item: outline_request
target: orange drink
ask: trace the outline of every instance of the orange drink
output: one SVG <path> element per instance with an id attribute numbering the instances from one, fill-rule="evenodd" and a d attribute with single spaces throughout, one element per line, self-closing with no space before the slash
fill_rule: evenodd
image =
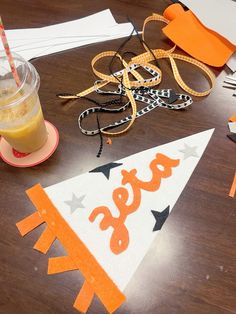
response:
<path id="1" fill-rule="evenodd" d="M 0 56 L 0 133 L 11 146 L 18 151 L 24 153 L 30 153 L 37 150 L 43 146 L 47 140 L 47 133 L 38 94 L 39 82 L 39 77 L 37 72 L 33 65 L 27 62 L 19 56 L 15 54 L 13 54 L 14 59 L 20 79 L 20 86 L 17 86 L 15 81 L 11 77 L 11 72 L 7 65 L 7 59 L 2 52 Z M 4 75 L 1 75 L 2 71 Z"/>

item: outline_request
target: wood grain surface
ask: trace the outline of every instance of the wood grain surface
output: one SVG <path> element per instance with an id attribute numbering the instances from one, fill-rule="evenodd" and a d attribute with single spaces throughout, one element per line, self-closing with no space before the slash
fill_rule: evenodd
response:
<path id="1" fill-rule="evenodd" d="M 236 166 L 236 144 L 227 138 L 227 119 L 236 112 L 236 98 L 232 96 L 232 91 L 223 88 L 222 83 L 228 68 L 213 69 L 217 77 L 216 85 L 210 96 L 203 98 L 195 98 L 191 108 L 183 111 L 170 111 L 159 108 L 139 119 L 126 135 L 114 138 L 112 145 L 105 145 L 101 158 L 96 158 L 99 145 L 99 137 L 87 137 L 81 134 L 77 124 L 77 118 L 80 112 L 92 104 L 81 100 L 66 104 L 57 98 L 56 94 L 62 92 L 79 92 L 92 85 L 94 81 L 90 63 L 92 58 L 101 51 L 116 50 L 125 39 L 120 39 L 78 48 L 39 58 L 32 61 L 40 75 L 41 83 L 39 92 L 45 118 L 55 124 L 60 134 L 60 143 L 58 149 L 51 158 L 42 164 L 32 168 L 22 169 L 14 168 L 0 161 L 0 314 L 55 314 L 78 313 L 71 307 L 84 280 L 79 271 L 47 276 L 47 257 L 63 254 L 63 248 L 56 241 L 47 256 L 31 249 L 44 228 L 38 228 L 23 239 L 17 231 L 15 223 L 35 210 L 23 191 L 39 182 L 45 187 L 90 170 L 97 166 L 125 157 L 131 154 L 187 136 L 211 128 L 216 128 L 213 136 L 203 156 L 163 228 L 159 239 L 152 246 L 125 291 L 127 300 L 116 313 L 121 314 L 226 314 L 236 313 L 236 200 L 228 196 Z M 1 0 L 0 10 L 6 29 L 39 27 L 80 18 L 109 7 L 118 22 L 126 22 L 129 16 L 140 30 L 145 18 L 154 12 L 161 13 L 172 2 L 165 0 L 102 0 L 98 1 L 72 0 L 35 1 L 27 0 Z M 185 64 L 179 64 L 181 73 L 190 85 L 197 89 L 207 88 L 207 82 L 197 69 Z M 154 23 L 147 30 L 147 40 L 152 48 L 162 47 L 166 49 L 172 45 L 161 34 L 161 24 Z M 159 64 L 164 74 L 159 88 L 171 88 L 182 91 L 174 81 L 169 62 L 163 59 Z M 106 312 L 99 300 L 95 298 L 88 312 L 90 314 L 101 314 Z M 134 37 L 126 49 L 140 54 L 144 50 Z M 102 117 L 102 123 L 106 123 L 108 117 Z M 94 94 L 92 98 L 100 100 L 99 96 Z M 101 65 L 105 72 L 107 68 Z"/>

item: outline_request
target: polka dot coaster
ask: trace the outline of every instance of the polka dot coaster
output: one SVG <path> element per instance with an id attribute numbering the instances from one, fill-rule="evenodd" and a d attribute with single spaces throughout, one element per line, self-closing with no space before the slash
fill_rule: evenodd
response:
<path id="1" fill-rule="evenodd" d="M 17 167 L 32 167 L 41 163 L 48 159 L 52 155 L 56 149 L 58 145 L 59 141 L 59 135 L 58 131 L 54 125 L 47 121 L 45 121 L 46 128 L 48 133 L 48 139 L 44 146 L 38 150 L 32 153 L 22 153 L 18 152 L 10 146 L 6 140 L 2 136 L 0 139 L 0 156 L 3 160 L 3 161 L 12 166 Z"/>

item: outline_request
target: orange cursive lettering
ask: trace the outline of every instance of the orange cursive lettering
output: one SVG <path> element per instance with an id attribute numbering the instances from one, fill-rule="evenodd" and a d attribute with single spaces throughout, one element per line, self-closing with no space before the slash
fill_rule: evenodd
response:
<path id="1" fill-rule="evenodd" d="M 98 215 L 102 214 L 103 216 L 99 226 L 101 230 L 106 230 L 111 226 L 113 229 L 110 244 L 111 251 L 115 254 L 119 254 L 128 248 L 129 240 L 129 234 L 125 224 L 127 216 L 134 212 L 139 208 L 141 201 L 141 191 L 144 190 L 154 192 L 160 188 L 162 178 L 166 178 L 172 176 L 172 168 L 179 166 L 179 159 L 172 159 L 159 152 L 151 162 L 149 166 L 152 176 L 150 181 L 143 181 L 137 178 L 137 170 L 133 169 L 129 171 L 125 170 L 121 171 L 122 178 L 121 185 L 131 185 L 133 197 L 131 203 L 127 204 L 129 197 L 128 190 L 124 187 L 119 187 L 114 190 L 112 196 L 114 202 L 119 212 L 119 217 L 113 217 L 109 208 L 105 206 L 96 207 L 89 216 L 89 221 L 94 222 Z"/>

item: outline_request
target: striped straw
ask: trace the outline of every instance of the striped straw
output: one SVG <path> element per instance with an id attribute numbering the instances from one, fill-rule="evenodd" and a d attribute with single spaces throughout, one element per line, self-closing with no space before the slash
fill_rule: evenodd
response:
<path id="1" fill-rule="evenodd" d="M 11 53 L 8 42 L 6 36 L 2 20 L 0 15 L 0 35 L 7 57 L 11 70 L 12 74 L 17 86 L 20 86 L 20 79 L 17 72 L 14 62 L 14 60 Z"/>

